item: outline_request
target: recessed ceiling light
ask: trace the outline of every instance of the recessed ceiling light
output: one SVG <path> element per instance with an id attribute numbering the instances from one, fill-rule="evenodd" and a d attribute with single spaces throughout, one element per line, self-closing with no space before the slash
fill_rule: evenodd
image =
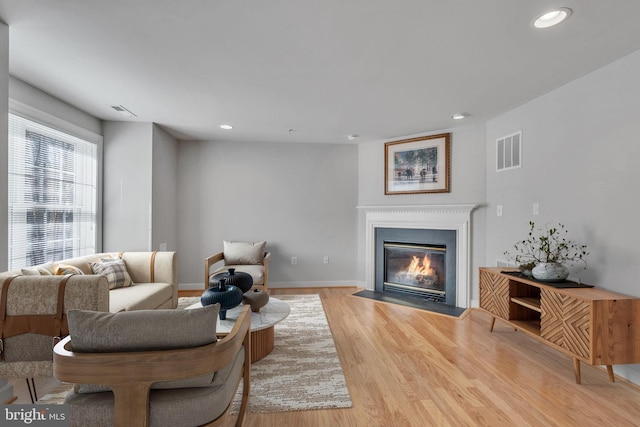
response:
<path id="1" fill-rule="evenodd" d="M 455 113 L 451 115 L 451 118 L 455 120 L 460 120 L 465 118 L 469 116 L 471 114 L 467 113 Z"/>
<path id="2" fill-rule="evenodd" d="M 533 22 L 533 27 L 540 29 L 548 28 L 556 25 L 566 20 L 572 14 L 572 10 L 568 8 L 562 7 L 547 12 L 543 14 L 536 18 Z"/>
<path id="3" fill-rule="evenodd" d="M 228 124 L 222 124 L 224 125 L 220 125 L 220 128 L 227 130 L 229 130 L 233 129 L 233 126 Z"/>
<path id="4" fill-rule="evenodd" d="M 347 137 L 348 140 L 354 140 L 360 136 L 357 134 L 349 134 Z"/>

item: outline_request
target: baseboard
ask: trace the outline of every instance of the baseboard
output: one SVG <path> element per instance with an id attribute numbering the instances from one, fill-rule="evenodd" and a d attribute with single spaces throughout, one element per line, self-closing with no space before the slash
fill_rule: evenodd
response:
<path id="1" fill-rule="evenodd" d="M 640 370 L 636 369 L 636 367 L 640 367 L 640 365 L 614 365 L 614 370 L 615 374 L 624 379 L 637 385 L 640 385 Z"/>
<path id="2" fill-rule="evenodd" d="M 204 287 L 203 283 L 180 283 L 178 287 L 179 290 L 200 290 L 204 291 L 205 287 Z"/>
<path id="3" fill-rule="evenodd" d="M 353 280 L 348 280 L 344 281 L 322 281 L 288 282 L 269 282 L 269 288 L 276 289 L 281 288 L 279 289 L 306 288 L 329 287 L 349 287 L 360 286 L 360 282 Z"/>
<path id="4" fill-rule="evenodd" d="M 292 288 L 305 288 L 328 287 L 364 287 L 364 282 L 355 280 L 343 280 L 339 281 L 315 281 L 293 282 L 269 282 L 269 288 L 279 289 Z M 179 284 L 179 291 L 196 290 L 204 290 L 204 287 L 202 283 L 183 283 Z"/>

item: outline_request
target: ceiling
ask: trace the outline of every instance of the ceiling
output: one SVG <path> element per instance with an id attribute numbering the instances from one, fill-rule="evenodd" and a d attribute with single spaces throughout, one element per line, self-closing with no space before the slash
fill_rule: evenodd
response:
<path id="1" fill-rule="evenodd" d="M 155 122 L 181 140 L 347 143 L 348 134 L 359 134 L 358 142 L 386 140 L 484 122 L 640 48 L 640 3 L 636 0 L 438 0 L 93 0 L 0 0 L 0 18 L 10 26 L 10 74 L 102 120 Z M 556 27 L 535 31 L 530 21 L 553 6 L 566 6 L 574 11 L 570 19 Z M 130 120 L 112 110 L 111 105 L 123 105 L 138 116 Z M 453 112 L 470 112 L 470 117 L 456 122 L 450 117 Z M 233 131 L 219 129 L 225 122 L 234 126 Z"/>

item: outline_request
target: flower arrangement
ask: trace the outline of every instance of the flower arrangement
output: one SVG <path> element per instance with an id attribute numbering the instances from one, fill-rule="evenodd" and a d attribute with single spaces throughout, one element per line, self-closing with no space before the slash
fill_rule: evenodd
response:
<path id="1" fill-rule="evenodd" d="M 586 245 L 577 243 L 566 238 L 568 232 L 563 224 L 559 224 L 555 227 L 536 228 L 534 221 L 529 222 L 530 228 L 528 237 L 514 244 L 515 256 L 508 251 L 504 251 L 504 255 L 516 262 L 522 270 L 527 270 L 540 263 L 569 263 L 582 262 L 586 269 L 586 263 L 585 258 L 588 254 Z"/>

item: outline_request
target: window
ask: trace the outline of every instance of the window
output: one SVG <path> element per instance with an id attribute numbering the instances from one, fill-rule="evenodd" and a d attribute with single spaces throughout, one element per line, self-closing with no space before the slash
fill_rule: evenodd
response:
<path id="1" fill-rule="evenodd" d="M 9 144 L 8 157 L 9 169 L 8 208 L 9 254 L 8 259 L 9 269 L 31 266 L 49 261 L 57 261 L 68 258 L 95 253 L 97 249 L 97 203 L 98 155 L 97 145 L 10 113 L 9 118 Z"/>

